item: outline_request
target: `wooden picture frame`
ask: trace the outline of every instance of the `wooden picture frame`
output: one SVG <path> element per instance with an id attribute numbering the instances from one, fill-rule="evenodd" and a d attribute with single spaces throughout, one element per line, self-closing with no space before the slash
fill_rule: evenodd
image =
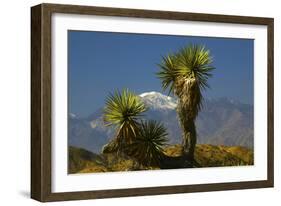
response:
<path id="1" fill-rule="evenodd" d="M 118 197 L 146 195 L 153 195 L 196 192 L 259 188 L 273 187 L 274 181 L 274 144 L 273 140 L 274 130 L 274 116 L 273 63 L 273 51 L 274 21 L 272 18 L 250 17 L 222 15 L 192 13 L 128 9 L 99 7 L 68 5 L 47 4 L 41 4 L 31 8 L 31 198 L 44 202 L 55 201 Z M 52 168 L 51 148 L 52 144 L 51 140 L 52 130 L 51 126 L 52 118 L 51 107 L 52 103 L 52 80 L 51 75 L 52 71 L 51 38 L 51 17 L 54 13 L 58 13 L 82 15 L 90 15 L 153 19 L 176 20 L 199 22 L 211 22 L 250 25 L 262 25 L 267 27 L 267 88 L 267 146 L 267 179 L 265 180 L 206 184 L 182 185 L 179 186 L 175 185 L 156 187 L 125 189 L 97 190 L 93 191 L 63 192 L 56 193 L 52 192 Z"/>

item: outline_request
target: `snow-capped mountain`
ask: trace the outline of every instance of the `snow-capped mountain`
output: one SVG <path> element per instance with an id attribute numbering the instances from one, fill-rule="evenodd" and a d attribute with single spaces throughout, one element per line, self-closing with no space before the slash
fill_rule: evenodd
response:
<path id="1" fill-rule="evenodd" d="M 171 110 L 175 109 L 177 105 L 177 101 L 176 99 L 162 94 L 158 92 L 152 91 L 153 92 L 149 92 L 143 93 L 139 95 L 144 102 L 149 108 L 158 109 L 166 109 Z"/>
<path id="2" fill-rule="evenodd" d="M 73 113 L 69 113 L 69 118 L 75 119 L 76 117 L 77 119 L 77 115 Z"/>
<path id="3" fill-rule="evenodd" d="M 202 110 L 199 114 L 196 120 L 196 124 L 198 136 L 198 143 L 218 144 L 231 146 L 238 145 L 253 148 L 253 106 L 244 104 L 225 98 L 220 98 L 218 99 L 206 99 Z M 75 115 L 71 114 L 69 118 L 69 145 L 81 147 L 94 152 L 99 153 L 103 145 L 109 142 L 108 141 L 114 137 L 115 129 L 111 127 L 106 127 L 103 121 L 102 114 L 102 109 L 95 111 L 87 118 L 80 118 Z M 182 139 L 182 132 L 178 121 L 177 114 L 175 109 L 177 104 L 176 98 L 167 96 L 158 92 L 153 91 L 144 93 L 139 95 L 149 109 L 144 115 L 143 119 L 153 119 L 162 122 L 167 129 L 169 136 L 170 144 L 181 143 Z"/>

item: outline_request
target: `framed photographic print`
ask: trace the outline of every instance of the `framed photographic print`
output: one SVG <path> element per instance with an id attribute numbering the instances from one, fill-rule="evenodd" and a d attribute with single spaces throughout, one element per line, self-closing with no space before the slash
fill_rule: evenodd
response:
<path id="1" fill-rule="evenodd" d="M 269 18 L 144 10 L 51 4 L 41 4 L 31 8 L 31 111 L 31 197 L 42 202 L 67 200 L 196 192 L 273 187 L 274 172 L 273 163 L 274 146 L 273 137 L 273 19 Z"/>

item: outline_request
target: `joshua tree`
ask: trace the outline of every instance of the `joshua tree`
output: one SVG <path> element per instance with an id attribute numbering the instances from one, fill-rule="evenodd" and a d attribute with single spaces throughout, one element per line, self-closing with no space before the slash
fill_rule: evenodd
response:
<path id="1" fill-rule="evenodd" d="M 163 156 L 163 146 L 165 146 L 167 142 L 167 134 L 168 136 L 166 129 L 162 124 L 158 122 L 153 120 L 148 120 L 150 121 L 143 121 L 140 123 L 139 132 L 137 136 L 136 141 L 134 141 L 130 147 L 130 151 L 132 154 L 132 156 L 136 158 L 139 163 L 145 166 L 159 166 L 161 159 Z"/>
<path id="2" fill-rule="evenodd" d="M 209 50 L 206 50 L 204 46 L 198 45 L 188 45 L 175 53 L 162 58 L 162 63 L 159 64 L 160 70 L 157 75 L 162 82 L 162 87 L 164 90 L 169 89 L 169 95 L 172 91 L 178 98 L 177 112 L 181 127 L 183 131 L 183 154 L 190 158 L 192 160 L 194 160 L 194 154 L 197 138 L 195 123 L 195 120 L 202 106 L 202 90 L 206 89 L 208 86 L 207 82 L 208 78 L 212 76 L 211 71 L 215 68 L 211 66 L 212 61 Z"/>
<path id="3" fill-rule="evenodd" d="M 124 149 L 135 140 L 137 135 L 139 131 L 138 127 L 139 125 L 138 120 L 142 113 L 148 109 L 146 107 L 139 97 L 125 88 L 122 92 L 116 91 L 112 94 L 110 94 L 106 100 L 106 103 L 104 111 L 104 120 L 107 126 L 115 125 L 117 129 L 115 138 L 107 145 L 103 148 L 103 152 L 121 151 L 124 152 Z"/>

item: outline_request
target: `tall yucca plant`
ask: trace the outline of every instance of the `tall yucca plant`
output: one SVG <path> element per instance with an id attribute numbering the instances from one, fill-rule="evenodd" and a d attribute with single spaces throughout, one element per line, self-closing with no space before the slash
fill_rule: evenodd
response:
<path id="1" fill-rule="evenodd" d="M 117 129 L 116 134 L 114 141 L 110 144 L 118 150 L 123 150 L 126 146 L 130 144 L 135 140 L 137 135 L 139 131 L 138 127 L 139 125 L 138 120 L 144 111 L 148 110 L 144 104 L 138 96 L 126 89 L 125 88 L 122 92 L 116 91 L 108 96 L 106 100 L 106 104 L 104 110 L 104 120 L 107 126 L 115 125 Z"/>
<path id="2" fill-rule="evenodd" d="M 212 76 L 211 71 L 215 68 L 211 66 L 212 60 L 209 50 L 205 49 L 205 47 L 201 45 L 193 45 L 191 44 L 181 49 L 174 54 L 166 55 L 168 56 L 162 58 L 162 62 L 159 64 L 160 70 L 157 75 L 162 82 L 162 87 L 164 90 L 169 89 L 169 93 L 173 92 L 179 99 L 177 107 L 177 111 L 179 119 L 183 132 L 183 151 L 189 158 L 194 159 L 194 152 L 197 139 L 196 128 L 194 123 L 199 111 L 200 111 L 202 104 L 202 90 L 203 90 L 209 87 L 207 83 L 208 78 Z"/>
<path id="3" fill-rule="evenodd" d="M 167 143 L 167 136 L 168 134 L 165 127 L 160 123 L 156 121 L 152 120 L 148 120 L 150 121 L 143 121 L 140 123 L 139 132 L 136 139 L 130 146 L 130 151 L 132 156 L 137 159 L 137 161 L 141 164 L 145 166 L 159 166 L 161 159 L 163 156 L 163 148 Z"/>

